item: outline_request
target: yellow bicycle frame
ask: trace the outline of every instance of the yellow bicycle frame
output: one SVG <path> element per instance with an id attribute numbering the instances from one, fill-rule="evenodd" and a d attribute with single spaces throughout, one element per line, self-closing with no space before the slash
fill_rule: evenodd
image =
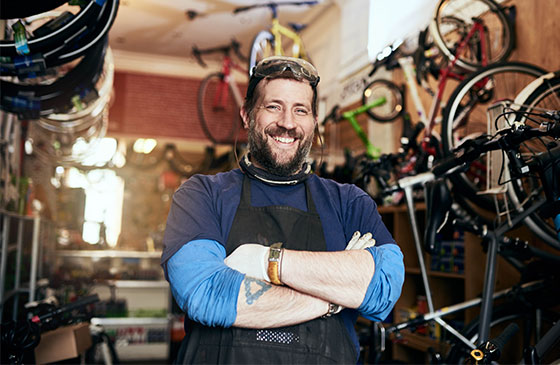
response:
<path id="1" fill-rule="evenodd" d="M 292 48 L 292 56 L 298 58 L 307 59 L 307 57 L 302 40 L 298 34 L 290 29 L 280 24 L 278 18 L 273 18 L 271 26 L 270 31 L 274 38 L 274 55 L 280 56 L 284 55 L 284 51 L 282 47 L 282 35 L 292 40 L 293 43 Z"/>

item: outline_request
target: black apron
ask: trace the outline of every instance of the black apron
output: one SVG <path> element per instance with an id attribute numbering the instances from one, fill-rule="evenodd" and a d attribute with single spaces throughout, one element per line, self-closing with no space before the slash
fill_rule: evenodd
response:
<path id="1" fill-rule="evenodd" d="M 357 359 L 356 351 L 340 314 L 327 318 L 320 318 L 293 326 L 261 330 L 238 328 L 205 327 L 190 320 L 186 329 L 187 335 L 183 341 L 178 357 L 178 361 L 187 364 L 195 363 L 214 364 L 222 363 L 235 364 L 327 364 L 331 363 L 342 364 L 355 364 Z M 248 177 L 244 176 L 240 203 L 235 216 L 226 246 L 227 256 L 244 243 L 257 243 L 268 246 L 276 242 L 284 242 L 283 247 L 294 250 L 326 251 L 326 244 L 320 219 L 306 182 L 307 212 L 288 206 L 251 207 L 251 184 Z"/>

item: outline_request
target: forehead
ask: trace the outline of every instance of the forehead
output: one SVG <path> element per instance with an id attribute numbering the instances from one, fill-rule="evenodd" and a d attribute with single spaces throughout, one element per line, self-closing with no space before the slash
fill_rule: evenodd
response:
<path id="1" fill-rule="evenodd" d="M 258 85 L 260 88 L 260 102 L 268 102 L 273 100 L 282 101 L 288 103 L 308 104 L 311 105 L 313 97 L 313 90 L 311 86 L 308 82 L 295 80 L 293 79 L 280 78 L 276 79 L 264 80 Z"/>

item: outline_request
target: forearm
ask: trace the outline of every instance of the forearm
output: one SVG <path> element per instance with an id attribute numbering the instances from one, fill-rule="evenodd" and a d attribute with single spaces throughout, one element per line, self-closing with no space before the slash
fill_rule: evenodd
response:
<path id="1" fill-rule="evenodd" d="M 365 250 L 354 250 L 331 252 L 319 252 L 284 250 L 280 272 L 282 283 L 298 291 L 323 300 L 341 305 L 348 308 L 357 308 L 361 305 L 375 270 L 375 264 L 370 253 Z"/>
<path id="2" fill-rule="evenodd" d="M 319 317 L 325 314 L 328 310 L 328 302 L 324 300 L 305 294 L 299 292 L 288 287 L 278 286 L 246 276 L 241 285 L 238 298 L 237 307 L 237 314 L 234 326 L 238 327 L 253 328 L 272 328 L 293 325 L 308 321 Z"/>

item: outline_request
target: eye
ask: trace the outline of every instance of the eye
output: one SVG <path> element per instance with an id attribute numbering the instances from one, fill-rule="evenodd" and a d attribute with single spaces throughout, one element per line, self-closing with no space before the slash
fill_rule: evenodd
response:
<path id="1" fill-rule="evenodd" d="M 306 116 L 310 113 L 309 112 L 307 109 L 303 108 L 296 108 L 295 111 L 296 114 L 302 116 Z"/>
<path id="2" fill-rule="evenodd" d="M 281 107 L 279 105 L 275 104 L 270 104 L 266 106 L 266 109 L 273 112 L 281 111 Z"/>

